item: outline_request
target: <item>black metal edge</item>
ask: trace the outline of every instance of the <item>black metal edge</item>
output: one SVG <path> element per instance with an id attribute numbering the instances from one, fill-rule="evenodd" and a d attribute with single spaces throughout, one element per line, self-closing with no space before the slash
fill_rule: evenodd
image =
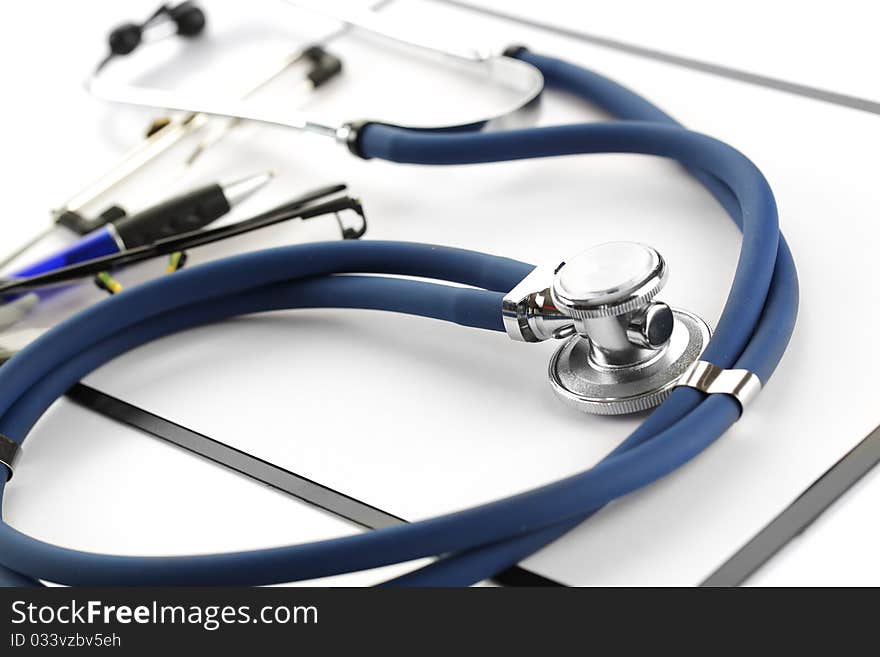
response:
<path id="1" fill-rule="evenodd" d="M 206 436 L 82 383 L 77 383 L 65 395 L 75 403 L 101 415 L 140 430 L 294 497 L 368 529 L 372 529 L 406 522 L 405 520 L 336 490 Z M 513 566 L 491 578 L 501 585 L 518 587 L 565 586 L 558 582 L 518 566 Z"/>
<path id="2" fill-rule="evenodd" d="M 739 586 L 793 539 L 802 533 L 833 504 L 869 472 L 880 460 L 880 427 L 879 426 L 823 474 L 792 503 L 701 583 L 701 587 L 724 587 Z"/>

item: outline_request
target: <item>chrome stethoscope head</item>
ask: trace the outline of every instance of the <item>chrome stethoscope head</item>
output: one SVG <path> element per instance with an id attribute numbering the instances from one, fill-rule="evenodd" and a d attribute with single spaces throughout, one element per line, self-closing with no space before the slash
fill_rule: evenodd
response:
<path id="1" fill-rule="evenodd" d="M 595 246 L 553 267 L 538 267 L 503 298 L 503 319 L 507 334 L 516 341 L 535 342 L 551 339 L 566 339 L 550 360 L 548 375 L 552 389 L 564 403 L 584 412 L 602 415 L 620 415 L 647 410 L 660 404 L 695 365 L 709 341 L 709 326 L 693 313 L 671 307 L 655 298 L 666 282 L 668 270 L 665 260 L 654 248 L 636 242 L 610 242 Z"/>

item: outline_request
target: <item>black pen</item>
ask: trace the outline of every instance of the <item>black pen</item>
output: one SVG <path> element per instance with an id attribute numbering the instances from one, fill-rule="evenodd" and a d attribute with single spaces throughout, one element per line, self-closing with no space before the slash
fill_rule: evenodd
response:
<path id="1" fill-rule="evenodd" d="M 226 184 L 212 184 L 169 199 L 157 205 L 135 214 L 123 216 L 84 236 L 74 244 L 39 261 L 12 273 L 10 278 L 25 278 L 48 272 L 96 258 L 136 248 L 169 237 L 201 229 L 227 213 L 236 204 L 247 198 L 267 184 L 273 177 L 272 172 L 264 172 Z"/>
<path id="2" fill-rule="evenodd" d="M 344 183 L 317 189 L 298 198 L 255 216 L 229 225 L 206 230 L 195 230 L 122 251 L 92 259 L 25 278 L 0 280 L 0 295 L 15 294 L 36 289 L 66 284 L 77 279 L 141 262 L 148 259 L 183 251 L 230 238 L 292 219 L 304 220 L 325 215 L 337 215 L 345 211 L 352 211 L 362 220 L 358 229 L 341 226 L 343 239 L 359 239 L 366 231 L 366 219 L 360 200 L 346 196 L 333 197 L 346 189 Z"/>

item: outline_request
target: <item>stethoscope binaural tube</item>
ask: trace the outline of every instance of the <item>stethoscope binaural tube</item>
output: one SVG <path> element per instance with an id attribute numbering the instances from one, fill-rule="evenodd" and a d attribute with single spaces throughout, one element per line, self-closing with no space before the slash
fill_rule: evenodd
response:
<path id="1" fill-rule="evenodd" d="M 453 554 L 397 583 L 462 584 L 481 579 L 538 548 L 603 504 L 672 471 L 717 438 L 740 415 L 737 403 L 719 394 L 706 399 L 694 390 L 680 388 L 606 460 L 586 472 L 506 500 L 417 523 L 317 543 L 228 554 L 151 558 L 91 554 L 52 546 L 0 524 L 0 564 L 31 577 L 72 584 L 263 584 L 312 578 L 441 554 Z M 334 299 L 346 298 L 358 308 L 367 297 L 383 307 L 417 282 L 373 277 L 330 276 L 299 282 L 298 276 L 319 276 L 335 272 L 408 274 L 467 283 L 487 290 L 437 291 L 437 305 L 425 301 L 438 286 L 420 288 L 409 306 L 401 302 L 387 309 L 436 316 L 500 331 L 500 297 L 531 269 L 525 264 L 469 252 L 406 243 L 312 244 L 244 255 L 179 272 L 173 284 L 162 278 L 113 297 L 56 328 L 0 369 L 0 432 L 19 442 L 44 409 L 70 384 L 104 361 L 144 341 L 191 325 L 257 309 L 257 300 L 297 304 L 328 299 L 320 287 L 333 286 Z M 762 176 L 738 153 L 719 170 L 716 160 L 682 159 L 724 180 L 743 208 L 744 242 L 736 280 L 757 281 L 746 298 L 731 300 L 718 328 L 724 339 L 716 349 L 717 365 L 749 367 L 766 382 L 785 348 L 796 314 L 797 284 L 787 247 L 774 248 L 779 235 L 772 196 Z M 713 141 L 679 129 L 621 123 L 615 131 L 604 125 L 592 128 L 598 139 L 624 138 L 632 127 L 641 138 L 665 140 L 669 148 L 698 148 Z M 460 269 L 465 261 L 468 281 Z"/>

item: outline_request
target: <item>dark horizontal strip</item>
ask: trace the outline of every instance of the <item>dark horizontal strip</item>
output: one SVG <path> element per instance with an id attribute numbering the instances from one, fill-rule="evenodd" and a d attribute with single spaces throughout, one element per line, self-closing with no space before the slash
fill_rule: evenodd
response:
<path id="1" fill-rule="evenodd" d="M 700 584 L 709 587 L 739 586 L 788 543 L 804 531 L 837 500 L 875 466 L 880 460 L 880 427 L 878 427 L 820 477 L 789 506 L 777 516 L 735 554 Z"/>
<path id="2" fill-rule="evenodd" d="M 573 28 L 512 14 L 505 11 L 477 5 L 463 0 L 439 0 L 441 3 L 537 29 L 594 45 L 678 66 L 788 93 L 875 114 L 880 114 L 880 103 L 869 99 L 793 82 L 682 56 L 590 33 Z"/>
<path id="3" fill-rule="evenodd" d="M 253 479 L 366 528 L 375 529 L 401 524 L 404 520 L 314 481 L 137 407 L 84 384 L 80 383 L 71 388 L 66 394 L 71 400 L 104 416 L 134 427 Z"/>
<path id="4" fill-rule="evenodd" d="M 99 414 L 145 432 L 246 476 L 368 529 L 375 529 L 402 524 L 405 520 L 352 497 L 178 424 L 79 382 L 67 392 L 67 397 L 76 403 Z M 561 584 L 515 565 L 493 578 L 506 586 L 562 586 Z"/>

